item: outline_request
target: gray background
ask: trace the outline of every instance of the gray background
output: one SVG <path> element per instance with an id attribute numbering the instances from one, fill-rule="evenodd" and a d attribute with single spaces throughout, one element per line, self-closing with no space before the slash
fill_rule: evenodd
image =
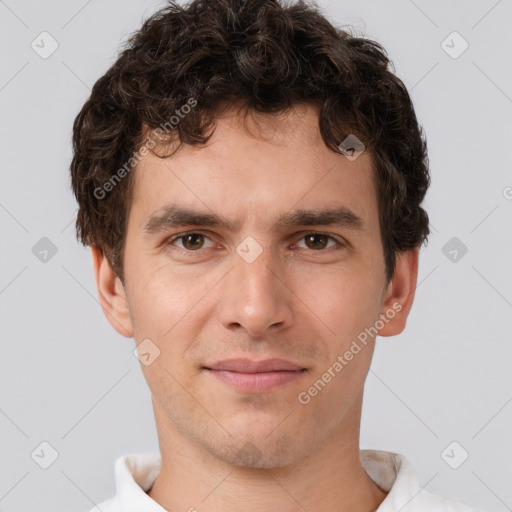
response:
<path id="1" fill-rule="evenodd" d="M 512 94 L 512 0 L 460 1 L 393 0 L 388 2 L 323 0 L 320 4 L 335 24 L 351 24 L 384 45 L 413 98 L 420 122 L 428 136 L 433 182 L 425 203 L 433 224 L 429 246 L 422 248 L 416 298 L 406 330 L 395 338 L 380 338 L 367 382 L 360 446 L 404 453 L 416 469 L 422 485 L 432 493 L 450 496 L 490 511 L 511 510 L 512 504 L 512 406 L 510 320 L 512 311 L 511 230 L 512 208 L 511 138 Z M 113 463 L 120 454 L 159 451 L 149 394 L 133 351 L 135 341 L 123 338 L 108 325 L 97 300 L 89 250 L 77 244 L 73 230 L 76 211 L 68 174 L 72 122 L 94 83 L 113 62 L 121 42 L 164 2 L 150 1 L 98 0 L 46 1 L 0 0 L 0 173 L 0 217 L 2 240 L 0 275 L 0 309 L 2 333 L 0 367 L 0 511 L 83 511 L 114 494 Z M 45 30 L 58 42 L 58 49 L 45 60 L 30 47 Z M 58 459 L 46 470 L 39 467 L 45 457 L 36 457 L 45 441 L 58 452 Z M 58 250 L 41 262 L 42 238 L 47 237 Z M 469 48 L 455 59 L 463 43 L 455 35 L 442 42 L 455 30 L 469 43 Z M 470 456 L 457 470 L 449 467 L 461 459 L 465 449 Z M 441 454 L 452 441 L 459 443 L 447 457 Z M 461 243 L 469 249 L 463 256 Z"/>

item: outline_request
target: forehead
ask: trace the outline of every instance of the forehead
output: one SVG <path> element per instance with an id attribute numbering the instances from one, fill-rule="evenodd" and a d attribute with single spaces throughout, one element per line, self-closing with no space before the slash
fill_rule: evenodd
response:
<path id="1" fill-rule="evenodd" d="M 203 211 L 209 210 L 219 212 L 226 216 L 248 216 L 261 219 L 274 219 L 294 209 L 347 208 L 366 221 L 377 213 L 376 192 L 372 157 L 369 152 L 363 152 L 357 159 L 352 161 L 326 147 L 319 130 L 317 109 L 310 106 L 300 106 L 283 115 L 256 114 L 251 111 L 247 116 L 232 109 L 216 119 L 214 133 L 206 145 L 197 146 L 183 145 L 178 148 L 157 149 L 158 154 L 172 154 L 169 158 L 160 158 L 150 153 L 140 162 L 135 170 L 132 207 L 137 215 L 139 227 L 156 210 L 172 203 L 187 207 L 200 206 Z"/>

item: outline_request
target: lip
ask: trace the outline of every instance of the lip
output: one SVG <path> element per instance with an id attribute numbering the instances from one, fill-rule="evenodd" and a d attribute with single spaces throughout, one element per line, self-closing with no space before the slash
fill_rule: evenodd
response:
<path id="1" fill-rule="evenodd" d="M 260 361 L 254 361 L 247 359 L 231 359 L 217 362 L 213 364 L 204 367 L 211 375 L 236 388 L 240 391 L 248 393 L 258 393 L 269 391 L 282 386 L 300 377 L 307 369 L 285 360 L 281 359 L 272 359 Z"/>
<path id="2" fill-rule="evenodd" d="M 244 373 L 255 373 L 279 371 L 295 371 L 304 369 L 304 368 L 289 361 L 282 359 L 270 359 L 259 361 L 254 361 L 249 359 L 237 358 L 217 362 L 210 365 L 206 365 L 205 368 L 212 370 L 220 370 Z"/>

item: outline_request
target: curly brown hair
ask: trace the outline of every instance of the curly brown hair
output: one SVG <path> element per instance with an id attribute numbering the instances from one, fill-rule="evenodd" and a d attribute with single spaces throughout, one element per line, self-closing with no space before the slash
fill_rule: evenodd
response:
<path id="1" fill-rule="evenodd" d="M 215 117 L 223 108 L 236 104 L 260 113 L 279 114 L 302 102 L 318 106 L 320 133 L 327 147 L 339 153 L 341 140 L 354 133 L 372 157 L 376 179 L 382 241 L 388 283 L 394 273 L 397 252 L 418 247 L 429 238 L 428 215 L 420 205 L 430 184 L 426 139 L 417 121 L 412 102 L 403 82 L 394 75 L 394 66 L 379 43 L 333 26 L 321 13 L 317 5 L 302 1 L 288 5 L 278 0 L 193 0 L 183 7 L 172 1 L 144 22 L 141 28 L 129 37 L 117 60 L 95 84 L 90 96 L 75 119 L 73 127 L 73 159 L 70 167 L 72 187 L 79 205 L 76 223 L 77 237 L 83 244 L 97 247 L 105 254 L 112 269 L 123 283 L 123 253 L 133 180 L 126 164 L 135 165 L 134 153 L 148 146 L 147 130 L 167 126 L 161 141 L 177 140 L 179 144 L 200 145 L 206 143 L 213 133 Z M 168 121 L 187 105 L 195 105 L 174 124 Z"/>

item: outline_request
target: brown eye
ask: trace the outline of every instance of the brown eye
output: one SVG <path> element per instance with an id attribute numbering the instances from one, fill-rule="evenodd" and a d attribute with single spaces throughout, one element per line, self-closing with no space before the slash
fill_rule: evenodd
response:
<path id="1" fill-rule="evenodd" d="M 205 248 L 205 241 L 210 239 L 205 234 L 192 232 L 190 233 L 186 233 L 182 235 L 177 236 L 169 240 L 169 245 L 176 245 L 179 241 L 180 245 L 175 246 L 183 251 L 193 252 L 197 252 L 201 249 Z"/>
<path id="2" fill-rule="evenodd" d="M 191 233 L 193 234 L 188 234 L 181 237 L 183 241 L 182 242 L 184 248 L 188 250 L 193 250 L 200 249 L 204 243 L 204 235 L 196 233 Z"/>
<path id="3" fill-rule="evenodd" d="M 309 233 L 300 240 L 305 240 L 306 248 L 312 250 L 319 252 L 327 248 L 331 248 L 337 245 L 341 247 L 344 245 L 332 236 L 326 234 L 320 233 Z M 334 243 L 328 246 L 329 241 Z"/>
<path id="4" fill-rule="evenodd" d="M 329 237 L 328 235 L 318 234 L 310 234 L 306 236 L 304 238 L 309 249 L 324 249 L 327 245 Z"/>

